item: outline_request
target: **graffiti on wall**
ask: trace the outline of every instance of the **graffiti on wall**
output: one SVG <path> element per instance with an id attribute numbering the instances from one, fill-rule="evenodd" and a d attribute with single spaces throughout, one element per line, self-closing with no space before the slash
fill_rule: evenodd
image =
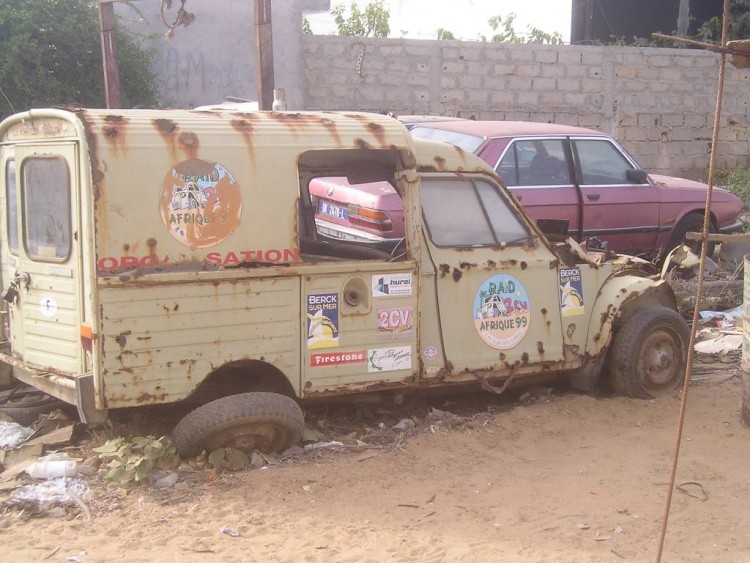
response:
<path id="1" fill-rule="evenodd" d="M 185 51 L 170 46 L 155 63 L 160 82 L 160 90 L 165 103 L 179 107 L 221 102 L 225 96 L 232 96 L 244 97 L 255 91 L 254 66 L 252 62 L 245 62 L 241 60 L 229 61 L 222 57 L 223 62 L 217 63 L 211 55 L 201 50 Z"/>

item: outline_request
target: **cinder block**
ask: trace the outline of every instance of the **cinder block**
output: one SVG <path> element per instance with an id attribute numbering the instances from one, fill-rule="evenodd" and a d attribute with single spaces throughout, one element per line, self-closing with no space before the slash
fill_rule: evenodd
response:
<path id="1" fill-rule="evenodd" d="M 549 49 L 538 49 L 534 54 L 534 58 L 537 62 L 542 63 L 558 63 L 558 51 L 553 48 Z"/>
<path id="2" fill-rule="evenodd" d="M 555 79 L 547 78 L 534 78 L 532 81 L 532 89 L 537 91 L 548 90 L 552 90 L 556 89 L 557 84 Z"/>

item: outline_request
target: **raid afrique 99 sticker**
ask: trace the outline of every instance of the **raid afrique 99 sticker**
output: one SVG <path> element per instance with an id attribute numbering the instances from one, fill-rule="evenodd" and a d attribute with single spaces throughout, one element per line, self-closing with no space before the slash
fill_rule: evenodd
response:
<path id="1" fill-rule="evenodd" d="M 503 350 L 515 347 L 524 337 L 529 328 L 530 322 L 530 302 L 527 292 L 519 280 L 512 276 L 504 274 L 500 274 L 487 279 L 480 287 L 475 296 L 473 307 L 473 316 L 476 329 L 483 341 L 493 348 Z"/>
<path id="2" fill-rule="evenodd" d="M 307 345 L 308 349 L 334 348 L 339 346 L 338 293 L 329 293 L 325 294 L 312 294 L 307 296 Z"/>
<path id="3" fill-rule="evenodd" d="M 562 317 L 567 317 L 585 314 L 581 273 L 579 266 L 574 268 L 561 269 L 559 273 L 559 278 L 561 313 Z"/>
<path id="4" fill-rule="evenodd" d="M 223 165 L 196 159 L 190 159 L 179 163 L 169 170 L 164 178 L 160 195 L 160 210 L 163 222 L 172 237 L 192 248 L 203 248 L 217 245 L 228 238 L 239 224 L 242 205 L 241 193 L 237 182 L 231 173 Z"/>

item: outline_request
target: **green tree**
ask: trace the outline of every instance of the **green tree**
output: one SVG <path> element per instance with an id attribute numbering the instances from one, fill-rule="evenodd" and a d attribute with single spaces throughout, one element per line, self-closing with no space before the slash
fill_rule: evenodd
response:
<path id="1" fill-rule="evenodd" d="M 729 39 L 746 39 L 750 38 L 750 0 L 734 0 L 730 3 L 729 26 Z M 722 16 L 715 16 L 702 24 L 695 35 L 697 39 L 705 41 L 712 41 L 718 44 L 721 40 L 722 22 Z"/>
<path id="2" fill-rule="evenodd" d="M 4 117 L 15 111 L 55 105 L 77 104 L 82 106 L 99 107 L 104 106 L 104 86 L 97 3 L 91 0 L 0 0 L 0 116 Z M 152 69 L 152 55 L 132 36 L 122 31 L 118 24 L 118 53 L 123 104 L 125 108 L 135 105 L 156 105 L 158 92 L 156 76 Z"/>
<path id="3" fill-rule="evenodd" d="M 455 38 L 454 34 L 450 31 L 443 28 L 438 28 L 437 33 L 437 40 L 455 40 Z"/>
<path id="4" fill-rule="evenodd" d="M 338 29 L 338 36 L 354 36 L 365 37 L 370 36 L 383 38 L 388 36 L 390 32 L 390 12 L 383 5 L 383 0 L 377 0 L 368 4 L 362 12 L 354 2 L 350 7 L 350 13 L 346 16 L 346 7 L 342 4 L 335 6 L 331 11 Z"/>
<path id="5" fill-rule="evenodd" d="M 491 38 L 492 42 L 512 43 L 547 44 L 557 45 L 563 43 L 562 35 L 557 32 L 548 33 L 536 27 L 528 26 L 526 33 L 520 33 L 515 30 L 515 23 L 516 13 L 511 13 L 503 19 L 501 16 L 494 16 L 489 19 L 488 23 L 493 31 L 497 32 Z"/>

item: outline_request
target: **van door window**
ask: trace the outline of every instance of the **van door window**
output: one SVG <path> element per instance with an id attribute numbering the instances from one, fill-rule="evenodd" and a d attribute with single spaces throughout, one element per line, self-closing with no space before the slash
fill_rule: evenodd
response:
<path id="1" fill-rule="evenodd" d="M 16 191 L 16 166 L 14 160 L 8 160 L 6 164 L 6 173 L 5 177 L 6 193 L 6 221 L 8 246 L 11 253 L 18 254 L 18 211 Z"/>
<path id="2" fill-rule="evenodd" d="M 71 251 L 71 215 L 69 179 L 68 167 L 64 159 L 53 157 L 35 157 L 24 160 L 22 165 L 24 218 L 24 242 L 27 255 L 33 260 L 61 262 L 66 260 Z"/>
<path id="3" fill-rule="evenodd" d="M 445 247 L 463 247 L 496 246 L 526 239 L 530 234 L 527 228 L 494 185 L 482 179 L 466 178 L 423 178 L 422 191 L 422 205 L 429 234 L 435 245 Z"/>

